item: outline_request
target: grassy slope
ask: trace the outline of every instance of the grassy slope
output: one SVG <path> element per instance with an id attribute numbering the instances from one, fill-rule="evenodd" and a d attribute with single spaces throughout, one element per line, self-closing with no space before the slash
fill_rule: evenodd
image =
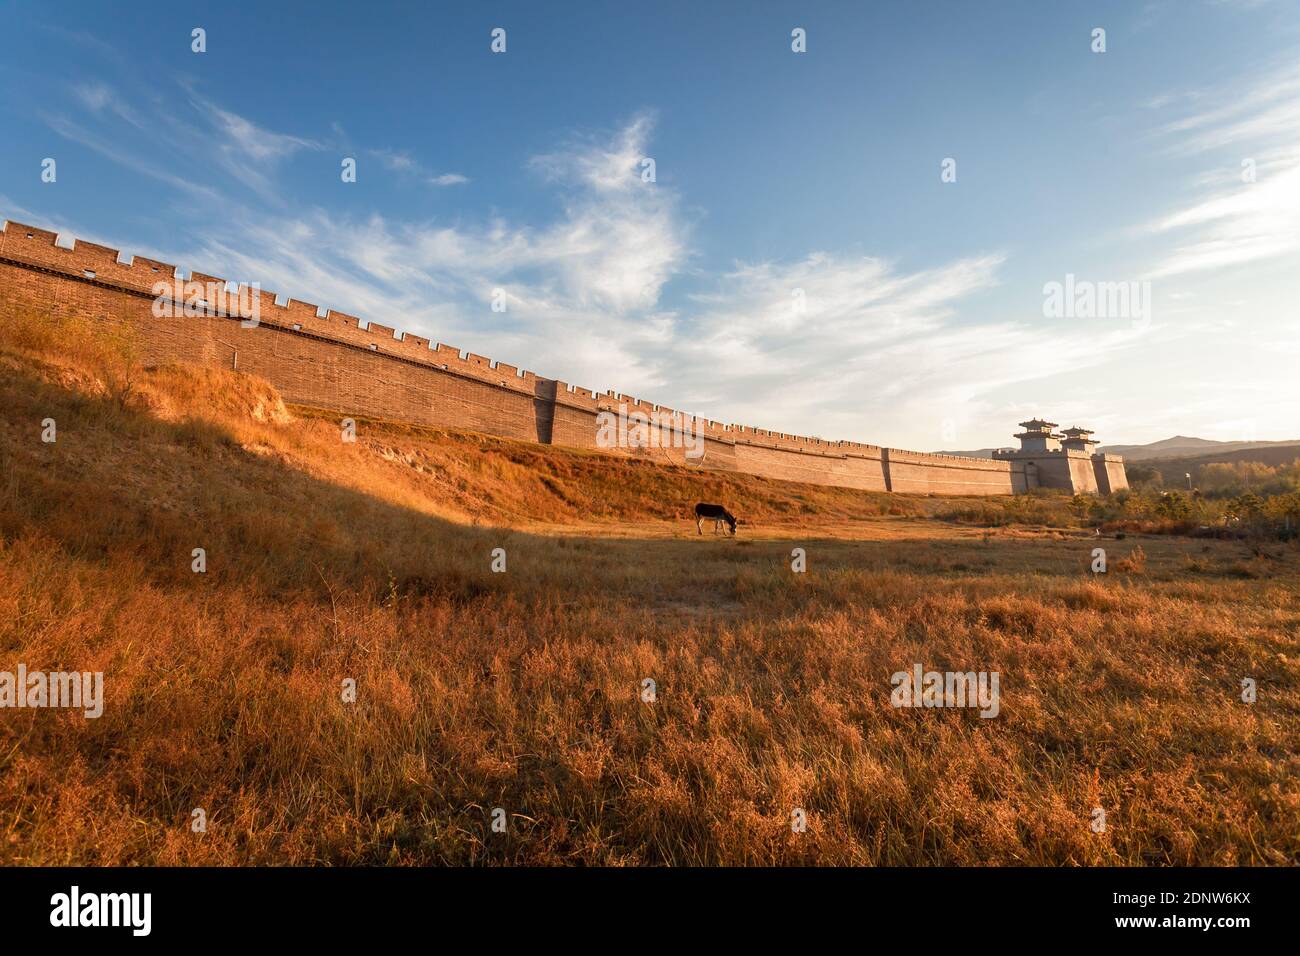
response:
<path id="1" fill-rule="evenodd" d="M 228 373 L 170 367 L 124 380 L 94 354 L 54 357 L 37 336 L 0 338 L 0 669 L 103 669 L 108 706 L 98 721 L 56 711 L 0 711 L 0 863 L 534 862 L 670 863 L 1284 863 L 1300 859 L 1299 559 L 1292 549 L 1254 557 L 1234 542 L 1145 539 L 1145 554 L 1098 580 L 1086 572 L 1094 542 L 1072 531 L 963 529 L 930 517 L 943 502 L 711 475 L 480 437 L 362 422 L 356 444 L 344 444 L 332 419 L 285 408 L 265 383 Z M 888 675 L 917 661 L 934 668 L 1001 672 L 1002 715 L 890 708 Z M 750 521 L 738 539 L 697 538 L 685 512 L 698 499 L 724 500 Z M 1246 706 L 1237 697 L 1242 676 L 1259 680 L 1260 701 Z M 808 574 L 789 572 L 792 546 L 808 549 Z M 490 832 L 491 808 L 509 812 L 509 833 Z M 809 811 L 808 833 L 790 832 L 791 808 Z M 207 810 L 208 833 L 189 831 L 192 808 Z M 507 573 L 488 571 L 494 547 L 507 549 Z M 57 444 L 38 441 L 45 417 L 58 422 Z M 208 573 L 190 572 L 194 547 L 207 549 Z M 659 685 L 653 706 L 637 698 L 644 677 Z M 1090 831 L 1092 807 L 1107 809 L 1107 832 Z M 342 679 L 358 680 L 357 703 L 340 701 Z M 1134 549 L 1132 541 L 1102 541 L 1116 560 Z"/>

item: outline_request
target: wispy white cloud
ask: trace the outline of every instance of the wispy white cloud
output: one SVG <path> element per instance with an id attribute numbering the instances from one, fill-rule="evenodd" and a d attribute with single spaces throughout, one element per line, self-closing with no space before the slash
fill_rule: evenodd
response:
<path id="1" fill-rule="evenodd" d="M 1147 275 L 1150 279 L 1203 270 L 1219 269 L 1300 252 L 1300 159 L 1289 159 L 1265 169 L 1255 183 L 1227 187 L 1153 224 L 1154 232 L 1191 234 Z"/>
<path id="2" fill-rule="evenodd" d="M 796 262 L 740 265 L 722 279 L 716 291 L 696 298 L 702 309 L 689 337 L 674 343 L 673 389 L 698 398 L 707 411 L 730 409 L 744 423 L 836 438 L 849 436 L 876 442 L 928 435 L 927 447 L 940 447 L 946 429 L 968 434 L 993 405 L 1007 415 L 999 390 L 1087 368 L 1136 343 L 1143 333 L 1132 326 L 1102 328 L 997 319 L 973 322 L 963 316 L 971 295 L 995 287 L 1005 259 L 1000 253 L 958 260 L 937 267 L 909 272 L 883 260 L 816 253 Z"/>
<path id="3" fill-rule="evenodd" d="M 184 192 L 195 198 L 211 201 L 217 200 L 220 195 L 217 190 L 170 171 L 153 160 L 146 158 L 128 145 L 123 145 L 121 139 L 88 128 L 84 125 L 61 115 L 49 115 L 44 117 L 46 124 L 55 132 L 65 138 L 91 149 L 115 163 Z"/>
<path id="4" fill-rule="evenodd" d="M 205 153 L 220 165 L 229 176 L 245 185 L 265 199 L 278 203 L 283 201 L 282 193 L 274 184 L 273 177 L 278 166 L 302 150 L 317 151 L 324 147 L 316 140 L 266 129 L 248 118 L 221 107 L 195 92 L 190 86 L 190 106 L 206 123 L 208 127 L 196 129 L 177 117 L 167 117 L 169 125 L 180 128 L 192 155 Z"/>
<path id="5" fill-rule="evenodd" d="M 399 175 L 433 186 L 448 186 L 468 183 L 470 178 L 458 173 L 437 173 L 428 169 L 408 153 L 386 149 L 372 149 L 367 152 L 379 161 L 384 168 Z"/>
<path id="6" fill-rule="evenodd" d="M 191 113 L 164 108 L 160 99 L 141 110 L 116 89 L 103 81 L 81 82 L 71 86 L 72 101 L 80 112 L 48 108 L 39 115 L 54 132 L 93 150 L 116 163 L 208 201 L 220 195 L 216 187 L 197 183 L 203 169 L 221 168 L 232 179 L 259 194 L 261 198 L 281 202 L 280 192 L 274 188 L 272 177 L 278 165 L 301 150 L 320 150 L 323 144 L 315 140 L 270 130 L 195 93 L 192 84 L 185 84 Z M 121 121 L 131 126 L 130 135 L 123 135 Z"/>
<path id="7" fill-rule="evenodd" d="M 1176 151 L 1186 155 L 1207 155 L 1219 161 L 1218 171 L 1196 181 L 1188 204 L 1148 224 L 1149 232 L 1174 238 L 1174 246 L 1148 273 L 1149 279 L 1238 266 L 1300 252 L 1300 68 L 1287 66 L 1241 89 L 1224 90 L 1220 104 L 1188 115 L 1166 125 L 1163 131 Z"/>
<path id="8" fill-rule="evenodd" d="M 74 92 L 86 107 L 94 112 L 98 112 L 105 108 L 112 100 L 112 95 L 108 87 L 102 84 L 79 84 L 74 87 Z"/>
<path id="9" fill-rule="evenodd" d="M 220 107 L 205 98 L 193 96 L 191 101 L 196 110 L 205 115 L 219 137 L 218 142 L 222 150 L 230 154 L 267 164 L 273 164 L 303 149 L 318 150 L 322 145 L 314 140 L 265 129 L 247 118 Z"/>
<path id="10" fill-rule="evenodd" d="M 655 124 L 654 114 L 647 112 L 637 116 L 613 137 L 590 134 L 574 138 L 558 151 L 533 157 L 528 164 L 553 181 L 570 185 L 583 185 L 602 193 L 629 193 L 642 183 L 639 175 L 642 161 L 646 158 L 647 143 Z"/>
<path id="11" fill-rule="evenodd" d="M 1162 131 L 1173 138 L 1176 149 L 1185 152 L 1204 152 L 1244 142 L 1255 143 L 1293 137 L 1300 126 L 1300 67 L 1288 65 L 1266 73 L 1262 79 L 1256 76 L 1240 86 L 1221 91 L 1216 106 L 1186 115 L 1165 125 Z"/>
<path id="12" fill-rule="evenodd" d="M 144 130 L 146 125 L 144 118 L 115 90 L 105 83 L 77 83 L 73 88 L 73 95 L 90 113 L 102 116 L 111 115 L 123 120 L 138 130 Z"/>

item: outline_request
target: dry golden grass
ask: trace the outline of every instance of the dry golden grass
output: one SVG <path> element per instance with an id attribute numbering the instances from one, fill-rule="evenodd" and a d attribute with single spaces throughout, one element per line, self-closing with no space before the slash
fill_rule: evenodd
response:
<path id="1" fill-rule="evenodd" d="M 1095 540 L 1036 505 L 1032 522 L 985 529 L 937 518 L 964 504 L 716 475 L 469 435 L 361 421 L 356 444 L 341 443 L 335 417 L 284 407 L 272 388 L 247 376 L 189 368 L 124 371 L 117 349 L 69 354 L 9 314 L 0 330 L 0 668 L 103 670 L 107 707 L 97 721 L 57 710 L 0 710 L 0 862 L 24 864 L 520 863 L 659 864 L 1288 864 L 1300 860 L 1300 606 L 1300 554 L 1285 545 L 1255 555 L 1239 543 L 1162 537 Z M 892 709 L 888 676 L 917 662 L 934 669 L 1000 671 L 1001 715 L 985 721 L 971 711 Z M 699 500 L 724 500 L 747 521 L 737 539 L 697 537 L 688 509 Z M 1093 578 L 1088 567 L 1093 547 L 1107 547 L 1112 573 Z M 790 572 L 793 546 L 807 549 L 808 573 Z M 508 811 L 508 833 L 490 831 L 491 808 Z M 508 572 L 490 573 L 490 551 L 507 550 Z M 1241 678 L 1258 680 L 1258 701 L 1240 701 Z M 194 547 L 207 549 L 208 573 L 190 572 Z M 57 444 L 38 440 L 45 417 L 58 422 Z M 808 832 L 791 833 L 794 807 L 808 811 Z M 194 807 L 207 810 L 207 833 L 190 832 Z M 343 679 L 357 679 L 358 701 L 341 701 Z M 657 681 L 656 703 L 638 698 L 645 677 Z M 1089 828 L 1095 806 L 1108 815 L 1104 834 Z"/>

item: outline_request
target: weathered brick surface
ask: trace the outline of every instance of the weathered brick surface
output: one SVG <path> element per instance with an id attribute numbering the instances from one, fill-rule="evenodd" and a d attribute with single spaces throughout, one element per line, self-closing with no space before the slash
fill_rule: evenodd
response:
<path id="1" fill-rule="evenodd" d="M 1121 456 L 1098 453 L 1092 456 L 1092 460 L 1097 489 L 1101 494 L 1108 494 L 1129 488 L 1123 460 Z"/>
<path id="2" fill-rule="evenodd" d="M 873 454 L 865 450 L 859 450 L 851 454 L 812 447 L 798 448 L 792 444 L 777 448 L 740 441 L 735 447 L 738 470 L 788 480 L 880 491 L 887 490 L 881 449 L 875 449 Z"/>
<path id="3" fill-rule="evenodd" d="M 10 222 L 0 234 L 0 322 L 13 307 L 51 308 L 99 322 L 119 324 L 131 329 L 144 363 L 179 361 L 237 369 L 265 378 L 277 386 L 288 401 L 335 410 L 340 413 L 479 431 L 511 438 L 596 449 L 599 413 L 624 409 L 650 415 L 673 412 L 611 391 L 600 395 L 419 337 L 340 313 L 291 299 L 278 306 L 273 291 L 227 288 L 223 279 L 196 273 L 178 281 L 174 266 L 140 258 L 122 263 L 117 250 L 82 242 L 57 244 L 54 233 Z M 873 490 L 954 494 L 1006 494 L 1025 490 L 1025 463 L 922 454 L 851 442 L 834 442 L 685 417 L 682 425 L 704 435 L 704 456 L 691 459 L 674 428 L 658 428 L 649 448 L 612 448 L 607 451 L 695 467 L 751 473 L 779 479 Z M 159 295 L 204 305 L 203 314 L 157 318 L 152 307 Z M 1094 489 L 1107 477 L 1107 467 L 1083 460 L 1079 464 Z M 239 321 L 254 301 L 260 313 L 256 325 Z"/>
<path id="4" fill-rule="evenodd" d="M 1009 494 L 1023 490 L 1023 465 L 1017 476 L 1017 469 L 1010 463 L 946 455 L 935 455 L 892 449 L 885 449 L 890 490 L 900 492 L 920 491 L 947 494 Z"/>

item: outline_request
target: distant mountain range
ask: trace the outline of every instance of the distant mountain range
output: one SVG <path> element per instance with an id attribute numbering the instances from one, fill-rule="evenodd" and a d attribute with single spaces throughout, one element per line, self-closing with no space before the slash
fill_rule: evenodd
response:
<path id="1" fill-rule="evenodd" d="M 1143 445 L 1117 445 L 1099 446 L 1099 450 L 1124 456 L 1128 460 L 1137 461 L 1164 458 L 1186 458 L 1277 448 L 1287 446 L 1300 446 L 1300 439 L 1276 441 L 1217 441 L 1185 436 L 1177 436 Z"/>
<path id="2" fill-rule="evenodd" d="M 1139 461 L 1176 458 L 1198 458 L 1204 456 L 1232 454 L 1249 451 L 1283 448 L 1289 446 L 1296 446 L 1296 456 L 1300 458 L 1300 439 L 1276 441 L 1218 441 L 1186 436 L 1176 436 L 1143 445 L 1098 445 L 1098 451 L 1121 455 L 1128 461 Z M 947 451 L 939 453 L 978 458 L 992 458 L 993 448 L 965 451 Z"/>

